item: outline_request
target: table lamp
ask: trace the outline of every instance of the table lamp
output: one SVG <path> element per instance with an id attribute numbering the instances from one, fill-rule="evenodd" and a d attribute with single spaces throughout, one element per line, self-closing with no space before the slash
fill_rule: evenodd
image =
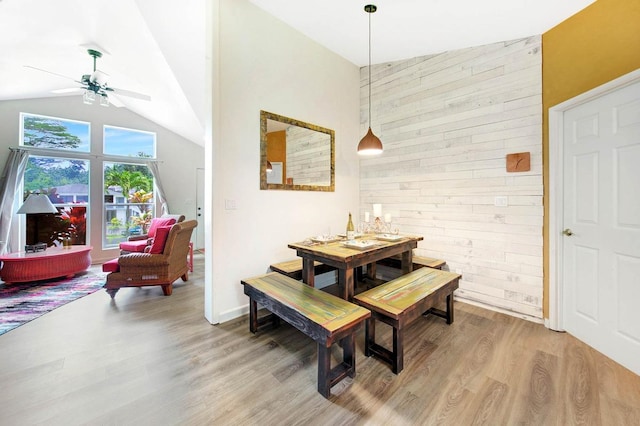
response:
<path id="1" fill-rule="evenodd" d="M 39 215 L 44 214 L 53 214 L 58 213 L 57 209 L 51 202 L 48 196 L 44 194 L 30 194 L 18 211 L 17 214 L 27 214 L 27 220 L 32 222 L 35 231 L 32 234 L 30 239 L 29 232 L 27 232 L 27 245 L 34 245 L 38 243 L 39 235 Z M 29 230 L 29 226 L 27 226 L 27 230 Z M 24 251 L 28 251 L 26 247 Z"/>

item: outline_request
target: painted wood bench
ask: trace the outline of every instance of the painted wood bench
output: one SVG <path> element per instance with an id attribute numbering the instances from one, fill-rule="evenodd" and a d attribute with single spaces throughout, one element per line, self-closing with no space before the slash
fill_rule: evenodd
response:
<path id="1" fill-rule="evenodd" d="M 294 279 L 298 280 L 302 280 L 302 258 L 297 258 L 292 260 L 271 264 L 270 267 L 271 271 L 277 272 L 288 276 Z M 318 275 L 335 270 L 335 268 L 317 261 L 314 261 L 314 267 L 315 275 Z"/>
<path id="2" fill-rule="evenodd" d="M 293 326 L 317 342 L 318 352 L 318 380 L 317 389 L 325 398 L 329 398 L 331 387 L 348 376 L 354 378 L 356 373 L 355 333 L 366 319 L 371 316 L 371 311 L 325 292 L 311 287 L 297 280 L 276 272 L 271 273 L 243 280 L 244 292 L 250 299 L 250 312 L 249 325 L 251 333 L 256 333 L 259 327 L 267 322 L 269 316 L 258 319 L 258 303 L 271 312 L 272 325 L 277 326 L 276 316 Z M 343 361 L 331 369 L 331 347 L 334 342 L 339 342 L 343 351 Z"/>
<path id="3" fill-rule="evenodd" d="M 442 269 L 446 265 L 446 261 L 439 259 L 432 258 L 428 257 L 412 255 L 412 259 L 413 265 L 413 270 L 425 267 L 436 269 Z M 398 256 L 394 256 L 389 258 L 383 259 L 377 262 L 379 264 L 399 269 L 401 264 L 401 258 Z"/>
<path id="4" fill-rule="evenodd" d="M 453 295 L 454 290 L 458 288 L 458 282 L 462 275 L 430 268 L 421 268 L 355 296 L 354 302 L 372 311 L 372 316 L 367 320 L 365 328 L 365 356 L 375 355 L 390 364 L 394 373 L 399 374 L 403 369 L 404 335 L 406 327 L 415 320 L 423 315 L 432 314 L 445 318 L 448 325 L 454 322 Z M 375 342 L 375 323 L 376 319 L 393 327 L 393 349 L 389 350 Z M 446 312 L 435 307 L 446 304 Z"/>

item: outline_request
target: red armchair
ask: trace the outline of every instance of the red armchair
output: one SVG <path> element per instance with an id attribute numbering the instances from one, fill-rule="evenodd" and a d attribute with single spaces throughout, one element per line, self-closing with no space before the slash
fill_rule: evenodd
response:
<path id="1" fill-rule="evenodd" d="M 184 282 L 188 280 L 189 266 L 187 260 L 192 232 L 197 225 L 197 221 L 191 220 L 178 223 L 170 227 L 161 227 L 149 253 L 132 253 L 123 255 L 103 265 L 103 270 L 108 273 L 105 288 L 112 299 L 121 287 L 161 286 L 165 296 L 172 295 L 172 283 L 181 277 Z M 160 247 L 164 236 L 166 235 L 164 246 Z"/>
<path id="2" fill-rule="evenodd" d="M 154 218 L 151 220 L 147 234 L 131 236 L 130 235 L 126 241 L 119 244 L 120 254 L 139 253 L 143 253 L 147 247 L 151 245 L 155 236 L 156 229 L 161 226 L 174 225 L 172 224 L 182 222 L 186 219 L 184 215 L 173 215 L 165 214 L 158 218 Z"/>

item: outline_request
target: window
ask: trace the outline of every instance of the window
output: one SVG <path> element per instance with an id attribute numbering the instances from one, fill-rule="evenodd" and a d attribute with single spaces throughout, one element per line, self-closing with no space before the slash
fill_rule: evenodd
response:
<path id="1" fill-rule="evenodd" d="M 46 194 L 57 209 L 60 214 L 28 215 L 27 222 L 27 241 L 45 242 L 50 245 L 62 245 L 63 239 L 69 236 L 74 244 L 86 245 L 86 227 L 89 186 L 89 161 L 76 159 L 38 156 L 29 156 L 24 177 L 24 200 L 32 193 Z"/>
<path id="2" fill-rule="evenodd" d="M 89 201 L 89 161 L 71 157 L 74 152 L 85 153 L 90 151 L 90 123 L 33 114 L 21 113 L 20 118 L 20 144 L 27 147 L 47 149 L 53 151 L 60 151 L 59 155 L 55 153 L 47 156 L 30 155 L 23 180 L 24 199 L 33 192 L 46 194 L 58 210 L 60 214 L 28 215 L 26 222 L 27 226 L 27 241 L 45 242 L 50 245 L 61 244 L 64 238 L 71 237 L 74 244 L 86 244 L 87 205 Z"/>
<path id="3" fill-rule="evenodd" d="M 91 123 L 27 113 L 20 113 L 21 145 L 32 148 L 24 178 L 24 198 L 33 192 L 46 193 L 61 213 L 41 218 L 30 236 L 53 245 L 70 235 L 76 244 L 87 244 L 86 235 L 91 188 L 89 180 L 91 162 L 87 159 L 87 153 L 91 153 Z M 102 165 L 104 182 L 95 182 L 94 185 L 100 185 L 105 197 L 98 201 L 104 204 L 102 235 L 103 248 L 116 247 L 130 235 L 145 233 L 151 219 L 154 215 L 153 178 L 149 168 L 142 162 L 156 155 L 156 133 L 111 126 L 103 126 L 103 153 L 93 153 L 110 157 L 105 162 L 95 162 L 94 168 Z M 116 157 L 127 157 L 123 162 L 112 161 Z"/>
<path id="4" fill-rule="evenodd" d="M 90 123 L 45 116 L 21 113 L 21 144 L 25 146 L 50 149 L 83 152 L 90 152 Z"/>
<path id="5" fill-rule="evenodd" d="M 104 162 L 104 177 L 105 193 L 109 198 L 105 197 L 104 207 L 105 211 L 105 223 L 103 247 L 114 247 L 132 235 L 138 235 L 146 233 L 149 224 L 154 215 L 153 184 L 153 177 L 147 166 L 131 164 Z"/>
<path id="6" fill-rule="evenodd" d="M 109 155 L 144 158 L 155 158 L 155 150 L 156 146 L 155 139 L 155 133 L 110 126 L 104 126 L 104 154 Z"/>
<path id="7" fill-rule="evenodd" d="M 153 177 L 147 165 L 118 162 L 104 162 L 104 184 L 105 194 L 104 211 L 105 223 L 103 243 L 103 247 L 113 247 L 126 240 L 128 236 L 144 234 L 154 214 Z M 109 155 L 143 159 L 150 158 L 155 158 L 155 133 L 110 126 L 104 126 L 104 153 Z"/>

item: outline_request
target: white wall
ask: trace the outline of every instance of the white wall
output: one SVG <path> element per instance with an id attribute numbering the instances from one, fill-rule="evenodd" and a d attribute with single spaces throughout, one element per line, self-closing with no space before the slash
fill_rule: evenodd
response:
<path id="1" fill-rule="evenodd" d="M 382 203 L 384 212 L 392 214 L 394 224 L 403 232 L 415 233 L 424 237 L 417 250 L 419 254 L 446 260 L 449 269 L 463 275 L 456 297 L 537 321 L 542 318 L 542 230 L 543 214 L 542 158 L 541 39 L 536 37 L 464 49 L 372 66 L 372 130 L 383 141 L 384 153 L 379 157 L 364 159 L 360 164 L 360 209 L 372 211 L 371 203 Z M 506 153 L 531 152 L 531 172 L 507 173 L 505 169 Z M 361 133 L 366 129 L 368 68 L 362 68 Z M 506 196 L 508 207 L 494 206 L 495 196 Z"/>
<path id="2" fill-rule="evenodd" d="M 245 0 L 219 0 L 219 22 L 214 25 L 220 45 L 214 48 L 218 73 L 214 70 L 215 87 L 220 87 L 213 99 L 220 99 L 215 106 L 213 152 L 213 253 L 206 253 L 212 262 L 212 280 L 205 285 L 213 287 L 204 303 L 213 306 L 212 322 L 221 322 L 247 312 L 248 301 L 240 283 L 241 279 L 264 273 L 271 263 L 295 258 L 295 252 L 287 247 L 287 243 L 302 240 L 329 226 L 337 233 L 346 227 L 349 211 L 358 211 L 358 159 L 356 149 L 359 138 L 359 68 L 324 48 Z M 259 189 L 259 113 L 261 109 L 336 130 L 336 192 L 275 191 Z M 236 210 L 225 210 L 225 200 L 233 200 Z"/>
<path id="3" fill-rule="evenodd" d="M 196 169 L 204 167 L 204 148 L 124 108 L 118 108 L 111 106 L 107 108 L 96 105 L 85 105 L 80 96 L 68 96 L 37 99 L 25 99 L 0 102 L 0 167 L 3 168 L 9 153 L 8 147 L 19 147 L 20 112 L 32 113 L 82 121 L 91 123 L 92 153 L 100 153 L 102 149 L 102 133 L 104 124 L 152 132 L 156 132 L 157 150 L 157 159 L 161 162 L 159 166 L 163 185 L 165 190 L 171 212 L 183 214 L 189 219 L 196 219 L 195 199 L 196 195 Z M 93 245 L 92 259 L 95 264 L 118 256 L 118 250 L 101 250 L 101 220 L 91 220 L 91 227 L 88 231 L 89 244 Z M 100 158 L 91 159 L 91 171 L 90 178 L 92 182 L 102 182 L 102 166 Z M 101 185 L 93 185 L 90 200 L 101 200 L 103 194 Z M 92 216 L 102 217 L 101 204 L 92 202 L 90 206 Z"/>

